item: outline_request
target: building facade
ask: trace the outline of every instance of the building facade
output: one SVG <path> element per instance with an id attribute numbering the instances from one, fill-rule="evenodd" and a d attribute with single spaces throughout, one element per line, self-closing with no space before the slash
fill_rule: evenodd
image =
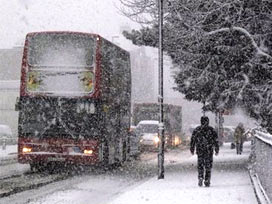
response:
<path id="1" fill-rule="evenodd" d="M 0 49 L 0 98 L 1 96 L 0 103 L 0 124 L 8 125 L 11 129 L 14 137 L 17 137 L 18 131 L 18 113 L 15 109 L 15 105 L 17 97 L 19 97 L 20 77 L 21 64 L 22 60 L 23 48 L 21 47 L 16 47 L 11 49 Z"/>

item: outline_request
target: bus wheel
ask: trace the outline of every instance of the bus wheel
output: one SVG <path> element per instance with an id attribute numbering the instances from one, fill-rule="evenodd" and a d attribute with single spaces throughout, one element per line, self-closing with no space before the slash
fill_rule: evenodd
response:
<path id="1" fill-rule="evenodd" d="M 127 159 L 127 154 L 128 156 L 127 151 L 127 146 L 125 141 L 123 141 L 121 149 L 121 158 L 119 157 L 120 158 L 115 158 L 114 165 L 113 163 L 112 168 L 116 168 L 120 167 L 125 163 Z"/>
<path id="2" fill-rule="evenodd" d="M 37 164 L 33 163 L 30 163 L 30 171 L 33 172 L 37 171 Z"/>
<path id="3" fill-rule="evenodd" d="M 45 164 L 39 163 L 30 163 L 30 168 L 31 172 L 41 172 L 45 170 Z"/>

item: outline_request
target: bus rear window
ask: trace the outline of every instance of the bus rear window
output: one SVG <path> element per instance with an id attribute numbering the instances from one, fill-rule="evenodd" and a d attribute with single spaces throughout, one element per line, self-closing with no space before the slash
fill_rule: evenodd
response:
<path id="1" fill-rule="evenodd" d="M 57 66 L 76 67 L 88 67 L 93 66 L 94 62 L 95 51 L 96 43 L 95 38 L 91 36 L 74 34 L 48 33 L 40 33 L 28 36 L 28 64 L 34 67 L 42 66 L 48 68 L 53 68 Z"/>
<path id="2" fill-rule="evenodd" d="M 96 40 L 92 36 L 67 33 L 66 34 L 56 33 L 40 33 L 28 36 L 28 53 L 27 57 L 28 67 L 26 81 L 27 79 L 27 91 L 34 93 L 41 93 L 60 96 L 67 95 L 86 95 L 94 91 L 95 71 L 95 58 Z"/>

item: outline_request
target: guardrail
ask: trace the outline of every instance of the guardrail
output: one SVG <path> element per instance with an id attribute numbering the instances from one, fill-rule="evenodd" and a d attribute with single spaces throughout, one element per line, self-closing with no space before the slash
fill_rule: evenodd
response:
<path id="1" fill-rule="evenodd" d="M 250 176 L 253 184 L 256 195 L 257 195 L 258 201 L 261 204 L 271 204 L 272 196 L 272 173 L 271 169 L 272 165 L 272 137 L 269 133 L 265 133 L 258 130 L 254 130 L 254 136 L 252 140 L 252 149 L 251 153 L 250 158 L 251 163 L 249 173 L 250 171 Z"/>

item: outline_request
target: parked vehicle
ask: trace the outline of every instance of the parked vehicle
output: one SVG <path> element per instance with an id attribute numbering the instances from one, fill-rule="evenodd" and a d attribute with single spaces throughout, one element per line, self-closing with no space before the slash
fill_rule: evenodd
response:
<path id="1" fill-rule="evenodd" d="M 223 142 L 232 142 L 230 143 L 234 142 L 234 135 L 235 127 L 233 126 L 223 126 Z"/>
<path id="2" fill-rule="evenodd" d="M 11 129 L 8 125 L 0 124 L 0 145 L 9 145 L 16 144 L 16 139 L 13 135 Z"/>
<path id="3" fill-rule="evenodd" d="M 231 143 L 231 149 L 234 149 L 235 147 L 234 135 L 235 127 L 233 126 L 223 126 L 223 142 L 226 143 Z"/>

